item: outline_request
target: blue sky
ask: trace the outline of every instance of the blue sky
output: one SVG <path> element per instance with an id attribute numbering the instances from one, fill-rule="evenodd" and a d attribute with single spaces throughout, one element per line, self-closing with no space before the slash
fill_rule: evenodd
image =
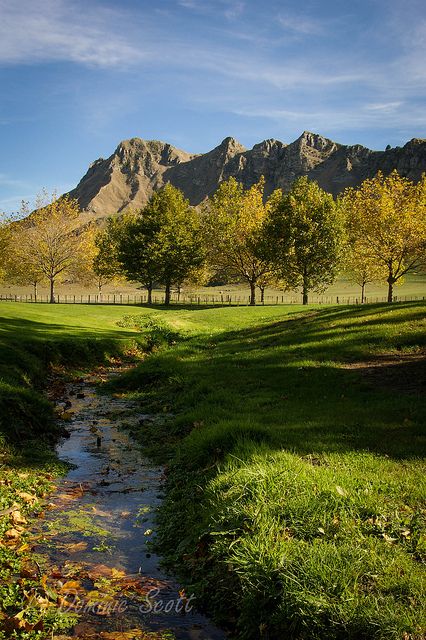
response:
<path id="1" fill-rule="evenodd" d="M 193 153 L 208 151 L 230 134 L 248 147 L 268 137 L 290 142 L 309 129 L 346 144 L 360 143 L 375 149 L 403 144 L 412 137 L 426 137 L 426 9 L 423 0 L 317 0 L 305 1 L 247 0 L 0 0 L 0 210 L 13 211 L 22 199 L 32 199 L 43 187 L 61 192 L 73 188 L 95 158 L 110 156 L 120 140 L 132 137 L 164 140 Z"/>

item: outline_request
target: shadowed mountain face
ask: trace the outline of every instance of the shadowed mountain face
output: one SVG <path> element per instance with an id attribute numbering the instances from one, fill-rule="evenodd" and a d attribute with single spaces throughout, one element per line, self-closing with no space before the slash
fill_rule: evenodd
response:
<path id="1" fill-rule="evenodd" d="M 124 210 L 129 207 L 141 208 L 154 192 L 168 182 L 181 189 L 193 205 L 197 205 L 214 192 L 222 181 L 233 176 L 247 188 L 264 175 L 268 194 L 277 188 L 288 189 L 294 180 L 303 175 L 317 181 L 322 188 L 336 195 L 349 186 L 356 186 L 365 179 L 373 176 L 380 170 L 386 174 L 395 169 L 402 175 L 417 182 L 426 170 L 426 140 L 412 139 L 403 147 L 389 148 L 385 151 L 373 151 L 360 145 L 346 146 L 309 132 L 305 132 L 295 141 L 288 145 L 273 139 L 264 141 L 247 150 L 233 138 L 227 138 L 217 147 L 208 153 L 196 155 L 180 150 L 166 143 L 135 138 L 120 143 L 114 153 L 106 160 L 101 158 L 93 163 L 76 188 L 69 193 L 78 200 L 82 209 L 98 218 Z"/>

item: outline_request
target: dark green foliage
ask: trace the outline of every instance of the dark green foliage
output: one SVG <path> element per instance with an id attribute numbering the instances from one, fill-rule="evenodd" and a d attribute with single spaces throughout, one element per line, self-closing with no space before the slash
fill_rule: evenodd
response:
<path id="1" fill-rule="evenodd" d="M 343 222 L 332 196 L 324 191 L 314 182 L 309 181 L 305 176 L 294 182 L 289 192 L 282 194 L 278 192 L 271 197 L 271 209 L 265 231 L 264 252 L 275 264 L 277 269 L 289 288 L 302 290 L 304 305 L 308 302 L 309 291 L 324 291 L 336 278 L 340 259 L 343 230 Z"/>

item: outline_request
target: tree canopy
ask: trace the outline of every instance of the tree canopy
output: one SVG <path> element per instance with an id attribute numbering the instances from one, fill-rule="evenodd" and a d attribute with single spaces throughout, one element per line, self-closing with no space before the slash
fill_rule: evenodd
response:
<path id="1" fill-rule="evenodd" d="M 375 178 L 365 180 L 357 189 L 351 188 L 346 190 L 341 200 L 346 215 L 348 231 L 352 245 L 357 245 L 366 262 L 386 271 L 386 280 L 388 284 L 388 301 L 393 302 L 393 286 L 402 280 L 404 275 L 424 266 L 426 261 L 426 179 L 424 175 L 419 183 L 415 184 L 395 171 L 385 177 L 380 171 Z"/>
<path id="2" fill-rule="evenodd" d="M 151 302 L 151 292 L 155 281 L 165 286 L 165 304 L 169 304 L 172 284 L 179 286 L 201 268 L 205 259 L 205 248 L 201 231 L 201 223 L 199 213 L 192 208 L 179 189 L 167 184 L 164 188 L 154 194 L 144 209 L 122 225 L 117 245 L 117 258 L 122 270 L 128 278 L 142 283 L 148 289 L 148 301 Z"/>
<path id="3" fill-rule="evenodd" d="M 17 270 L 17 276 L 20 277 L 20 265 L 25 265 L 25 271 L 30 281 L 34 284 L 45 278 L 50 284 L 50 302 L 55 302 L 55 294 L 54 289 L 57 278 L 74 277 L 81 272 L 84 262 L 88 260 L 89 254 L 86 235 L 78 226 L 78 220 L 80 213 L 77 201 L 66 197 L 48 196 L 44 194 L 38 204 L 38 208 L 26 218 L 13 224 L 11 231 L 12 235 L 12 240 L 10 244 L 10 260 Z"/>
<path id="4" fill-rule="evenodd" d="M 341 216 L 331 194 L 324 191 L 315 182 L 309 181 L 306 176 L 295 181 L 288 193 L 275 192 L 270 201 L 271 207 L 266 229 L 266 247 L 283 279 L 292 288 L 302 288 L 303 304 L 307 304 L 309 291 L 322 291 L 335 280 L 340 262 L 343 233 L 343 225 Z"/>
<path id="5" fill-rule="evenodd" d="M 273 271 L 273 266 L 269 258 L 264 256 L 262 249 L 263 243 L 263 228 L 268 215 L 269 206 L 268 202 L 264 202 L 264 178 L 247 190 L 232 177 L 227 181 L 222 183 L 207 205 L 207 210 L 204 222 L 204 226 L 209 253 L 209 259 L 214 268 L 229 279 L 239 281 L 243 280 L 247 281 L 250 287 L 250 304 L 254 305 L 256 301 L 256 286 L 265 281 Z"/>

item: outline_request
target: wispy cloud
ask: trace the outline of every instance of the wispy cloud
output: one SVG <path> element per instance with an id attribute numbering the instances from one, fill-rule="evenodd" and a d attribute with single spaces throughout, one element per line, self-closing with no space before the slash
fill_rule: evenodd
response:
<path id="1" fill-rule="evenodd" d="M 28 184 L 22 180 L 11 177 L 8 175 L 0 172 L 0 187 L 5 188 L 18 188 L 22 189 L 28 187 Z"/>
<path id="2" fill-rule="evenodd" d="M 367 111 L 379 112 L 394 113 L 403 103 L 399 101 L 393 102 L 368 104 L 364 106 Z"/>
<path id="3" fill-rule="evenodd" d="M 295 16 L 297 15 L 284 14 L 282 13 L 278 15 L 277 20 L 278 24 L 285 30 L 293 34 L 304 35 L 321 35 L 325 33 L 325 28 L 323 22 L 301 15 Z"/>
<path id="4" fill-rule="evenodd" d="M 245 2 L 241 0 L 177 0 L 177 4 L 182 8 L 198 12 L 198 13 L 216 15 L 223 15 L 228 20 L 232 21 L 241 16 L 245 9 Z"/>
<path id="5" fill-rule="evenodd" d="M 61 60 L 102 67 L 110 67 L 127 64 L 131 61 L 141 61 L 144 57 L 143 49 L 126 40 L 113 25 L 121 16 L 103 7 L 91 8 L 87 4 L 83 10 L 61 0 L 0 0 L 0 63 L 32 63 L 39 61 Z"/>
<path id="6" fill-rule="evenodd" d="M 401 102 L 397 107 L 396 102 L 394 107 L 390 108 L 386 105 L 376 105 L 377 108 L 372 108 L 372 105 L 365 105 L 361 107 L 339 106 L 306 110 L 302 109 L 298 110 L 255 107 L 251 108 L 235 109 L 234 114 L 251 118 L 263 118 L 276 121 L 278 123 L 291 123 L 299 127 L 301 131 L 306 128 L 315 131 L 333 130 L 338 131 L 394 128 L 400 130 L 409 126 L 426 127 L 426 114 L 422 108 L 414 108 L 407 110 Z"/>

